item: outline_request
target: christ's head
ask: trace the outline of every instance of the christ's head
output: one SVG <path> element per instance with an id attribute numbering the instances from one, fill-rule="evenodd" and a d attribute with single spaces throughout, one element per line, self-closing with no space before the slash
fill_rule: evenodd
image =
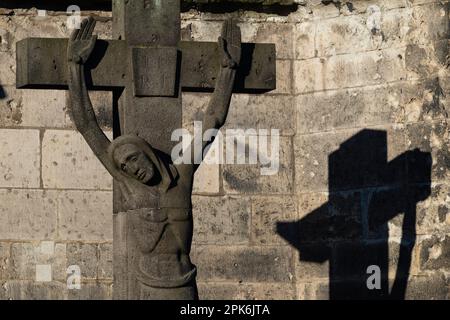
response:
<path id="1" fill-rule="evenodd" d="M 113 140 L 108 150 L 110 157 L 117 169 L 123 174 L 144 184 L 150 185 L 157 184 L 160 180 L 161 176 L 157 162 L 158 161 L 150 145 L 140 137 L 131 135 L 125 135 Z"/>
<path id="2" fill-rule="evenodd" d="M 144 152 L 135 145 L 130 143 L 131 144 L 124 144 L 120 146 L 115 150 L 114 155 L 114 159 L 116 166 L 126 174 L 140 181 L 145 184 L 151 181 L 155 174 L 155 165 Z"/>

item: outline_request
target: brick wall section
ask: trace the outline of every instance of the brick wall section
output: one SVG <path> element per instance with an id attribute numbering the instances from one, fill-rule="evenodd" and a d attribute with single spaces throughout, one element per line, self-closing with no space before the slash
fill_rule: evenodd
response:
<path id="1" fill-rule="evenodd" d="M 278 89 L 263 95 L 234 95 L 226 128 L 280 129 L 280 172 L 273 176 L 260 176 L 258 165 L 202 165 L 195 182 L 194 208 L 195 230 L 192 259 L 199 269 L 198 281 L 201 299 L 326 299 L 352 286 L 348 274 L 357 263 L 378 251 L 368 250 L 366 244 L 381 244 L 390 250 L 386 265 L 391 283 L 395 274 L 402 231 L 402 215 L 397 215 L 385 225 L 389 230 L 371 230 L 370 219 L 374 212 L 385 212 L 398 205 L 400 214 L 408 201 L 389 198 L 395 188 L 395 177 L 412 164 L 405 152 L 418 148 L 432 156 L 431 181 L 419 176 L 409 186 L 426 189 L 427 198 L 416 201 L 416 238 L 408 281 L 407 298 L 449 298 L 450 250 L 449 186 L 450 160 L 447 103 L 450 86 L 448 68 L 448 2 L 432 0 L 369 0 L 325 4 L 313 0 L 304 2 L 288 14 L 245 11 L 230 13 L 184 12 L 182 18 L 184 40 L 215 41 L 225 18 L 232 15 L 240 21 L 244 41 L 277 43 Z M 112 294 L 112 181 L 75 130 L 67 113 L 66 93 L 57 91 L 15 90 L 15 42 L 26 37 L 68 37 L 64 12 L 50 12 L 47 18 L 39 20 L 35 9 L 0 9 L 0 298 L 110 299 Z M 374 164 L 381 153 L 395 170 L 386 174 L 369 173 L 363 183 L 357 174 L 366 149 L 349 148 L 348 160 L 355 168 L 335 177 L 336 163 L 330 161 L 344 142 L 352 141 L 353 136 L 373 144 Z M 189 129 L 193 120 L 200 120 L 208 99 L 208 94 L 184 94 L 184 123 Z M 107 133 L 111 136 L 111 94 L 91 93 L 99 119 Z M 82 272 L 82 290 L 66 290 L 66 267 L 79 264 Z M 111 31 L 111 12 L 94 12 L 100 19 L 97 30 L 101 38 L 109 38 Z M 36 277 L 46 276 L 36 265 L 51 265 L 52 282 L 37 282 Z M 379 145 L 376 133 L 386 142 Z M 395 158 L 405 162 L 397 167 Z"/>

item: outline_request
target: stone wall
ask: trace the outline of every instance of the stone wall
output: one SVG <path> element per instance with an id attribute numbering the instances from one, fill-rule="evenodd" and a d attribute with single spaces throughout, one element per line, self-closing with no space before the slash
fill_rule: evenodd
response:
<path id="1" fill-rule="evenodd" d="M 450 92 L 448 49 L 448 1 L 428 0 L 399 0 L 333 1 L 306 0 L 290 6 L 238 11 L 190 9 L 182 14 L 184 40 L 215 41 L 225 18 L 231 15 L 240 21 L 244 41 L 277 43 L 278 89 L 263 95 L 234 95 L 226 128 L 280 129 L 280 169 L 277 175 L 261 176 L 258 165 L 202 165 L 196 177 L 194 203 L 195 230 L 192 260 L 197 265 L 201 299 L 321 299 L 386 295 L 387 285 L 407 279 L 406 298 L 449 299 L 450 251 L 450 160 L 448 120 L 448 96 Z M 47 17 L 39 17 L 36 9 L 23 6 L 17 9 L 0 5 L 0 298 L 109 299 L 112 295 L 112 181 L 75 129 L 67 112 L 66 92 L 15 89 L 15 42 L 26 37 L 68 37 L 65 13 L 48 6 Z M 184 94 L 184 122 L 189 128 L 193 120 L 200 120 L 209 94 Z M 99 120 L 111 136 L 111 93 L 91 93 Z M 361 287 L 368 277 L 367 266 L 377 264 L 381 269 L 383 289 L 371 291 Z M 111 38 L 111 11 L 87 11 L 96 15 L 100 21 L 96 30 L 101 38 Z M 78 264 L 82 274 L 82 290 L 67 290 L 67 267 Z"/>

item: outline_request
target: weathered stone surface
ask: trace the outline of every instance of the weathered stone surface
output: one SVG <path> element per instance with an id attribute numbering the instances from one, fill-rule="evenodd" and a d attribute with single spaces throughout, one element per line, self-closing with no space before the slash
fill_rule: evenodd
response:
<path id="1" fill-rule="evenodd" d="M 45 127 L 54 127 L 58 128 L 67 126 L 67 117 L 65 111 L 65 92 L 53 91 L 32 90 L 22 91 L 18 90 L 11 86 L 3 88 L 5 98 L 0 100 L 0 124 L 4 126 Z"/>
<path id="2" fill-rule="evenodd" d="M 0 84 L 3 86 L 11 85 L 11 86 L 15 84 L 15 62 L 13 57 L 11 53 L 5 52 L 0 52 L 0 59 L 2 62 L 0 65 Z"/>
<path id="3" fill-rule="evenodd" d="M 227 119 L 227 123 L 222 130 L 231 129 L 264 129 L 268 130 L 275 129 L 280 130 L 280 134 L 288 136 L 295 134 L 295 111 L 292 97 L 286 96 L 250 95 L 234 95 L 232 99 L 229 114 Z"/>
<path id="4" fill-rule="evenodd" d="M 319 57 L 339 54 L 360 52 L 404 46 L 411 43 L 420 44 L 428 43 L 443 38 L 447 29 L 443 7 L 434 4 L 429 6 L 422 6 L 392 10 L 387 10 L 373 5 L 374 1 L 360 1 L 356 3 L 363 3 L 365 14 L 341 16 L 331 19 L 316 22 L 317 26 L 316 48 Z M 354 2 L 354 9 L 358 10 L 364 9 Z M 428 21 L 431 23 L 423 24 L 422 21 Z"/>
<path id="5" fill-rule="evenodd" d="M 2 239 L 30 240 L 53 239 L 56 237 L 57 210 L 56 195 L 54 191 L 22 190 L 0 189 L 0 232 Z"/>
<path id="6" fill-rule="evenodd" d="M 277 78 L 276 89 L 270 93 L 277 94 L 293 94 L 293 82 L 292 78 L 293 68 L 293 64 L 292 60 L 276 60 L 276 70 Z"/>
<path id="7" fill-rule="evenodd" d="M 42 145 L 42 169 L 43 183 L 45 188 L 72 189 L 112 189 L 112 178 L 107 174 L 106 170 L 95 156 L 86 143 L 79 134 L 74 131 L 62 130 L 47 130 L 44 134 Z"/>
<path id="8" fill-rule="evenodd" d="M 201 300 L 292 300 L 296 298 L 296 292 L 292 284 L 274 283 L 225 283 L 199 282 L 198 285 L 199 295 Z"/>
<path id="9" fill-rule="evenodd" d="M 47 91 L 31 90 L 29 91 L 21 91 L 22 95 L 23 114 L 21 123 L 23 126 L 38 127 L 54 127 L 65 126 L 67 121 L 67 116 L 65 111 L 66 107 L 65 102 L 65 93 L 58 91 Z"/>
<path id="10" fill-rule="evenodd" d="M 9 281 L 4 284 L 5 290 L 5 299 L 12 300 L 62 300 L 66 298 L 66 284 L 61 282 L 55 282 L 57 281 L 43 283 L 30 281 Z"/>
<path id="11" fill-rule="evenodd" d="M 295 259 L 295 264 L 296 278 L 305 280 L 312 281 L 312 279 L 327 279 L 329 275 L 331 252 L 330 248 L 326 245 L 322 244 L 311 244 L 307 245 L 302 245 L 299 251 L 296 252 Z"/>
<path id="12" fill-rule="evenodd" d="M 210 95 L 203 93 L 195 93 L 185 92 L 182 94 L 183 106 L 183 125 L 182 123 L 183 128 L 188 130 L 193 136 L 194 121 L 202 121 L 206 110 L 210 100 Z"/>
<path id="13" fill-rule="evenodd" d="M 10 86 L 0 86 L 0 126 L 5 127 L 10 127 L 14 125 L 20 124 L 22 122 L 23 112 L 22 99 L 16 92 L 14 87 Z"/>
<path id="14" fill-rule="evenodd" d="M 37 271 L 37 265 L 48 266 L 51 271 L 51 277 L 50 281 L 56 280 L 61 281 L 65 281 L 66 277 L 66 244 L 60 243 L 53 243 L 53 252 L 45 252 L 42 247 L 42 243 L 37 244 L 29 243 L 13 243 L 11 247 L 11 257 L 12 271 L 11 279 L 36 281 Z"/>
<path id="15" fill-rule="evenodd" d="M 9 129 L 0 129 L 0 148 L 2 155 L 0 162 L 0 187 L 38 188 L 40 185 L 40 144 L 39 131 L 24 129 L 19 130 Z"/>
<path id="16" fill-rule="evenodd" d="M 376 31 L 372 32 L 370 24 L 366 24 L 367 18 L 364 14 L 360 16 L 355 16 L 341 17 L 318 22 L 316 42 L 316 49 L 319 57 L 361 51 L 367 51 L 377 48 L 376 42 L 381 42 L 381 34 Z"/>
<path id="17" fill-rule="evenodd" d="M 0 245 L 0 279 L 9 279 L 11 270 L 10 260 L 11 262 L 10 255 L 10 250 L 11 244 L 7 242 L 1 242 Z M 1 294 L 0 292 L 0 296 L 1 298 Z"/>
<path id="18" fill-rule="evenodd" d="M 13 86 L 2 86 L 3 98 L 0 97 L 0 126 L 9 127 L 24 127 L 47 128 L 70 128 L 73 126 L 67 111 L 67 106 L 66 95 L 63 91 L 53 90 L 21 90 L 17 89 Z M 107 129 L 112 129 L 112 94 L 109 92 L 91 92 L 90 94 L 97 117 L 101 126 Z"/>
<path id="19" fill-rule="evenodd" d="M 113 212 L 112 203 L 112 192 L 106 191 L 63 191 L 58 194 L 58 233 L 60 238 L 66 240 L 71 240 L 80 241 L 78 240 L 99 241 L 112 240 L 112 216 Z"/>
<path id="20" fill-rule="evenodd" d="M 280 135 L 290 136 L 295 134 L 295 119 L 293 116 L 295 113 L 294 100 L 291 96 L 286 96 L 236 94 L 232 98 L 229 112 L 226 123 L 221 131 L 224 135 L 227 129 L 256 129 L 254 130 L 265 129 L 267 130 L 274 129 L 280 130 Z M 183 127 L 193 132 L 193 121 L 202 121 L 209 102 L 209 95 L 185 93 L 183 96 Z"/>
<path id="21" fill-rule="evenodd" d="M 323 72 L 323 67 L 324 59 L 314 58 L 313 59 L 303 60 L 298 60 L 294 61 L 293 69 L 294 89 L 294 93 L 301 94 L 324 90 L 326 88 L 325 75 Z"/>
<path id="22" fill-rule="evenodd" d="M 95 283 L 81 283 L 81 290 L 68 290 L 68 300 L 112 300 L 112 283 L 97 282 Z"/>
<path id="23" fill-rule="evenodd" d="M 99 259 L 98 274 L 98 278 L 103 279 L 112 279 L 113 277 L 113 245 L 108 243 L 104 243 L 106 244 L 100 244 L 99 247 Z"/>
<path id="24" fill-rule="evenodd" d="M 294 28 L 293 24 L 288 24 L 266 23 L 262 24 L 242 23 L 241 26 L 243 38 L 243 42 L 268 43 L 274 43 L 277 48 L 277 59 L 292 59 L 294 56 L 294 48 L 293 44 Z"/>
<path id="25" fill-rule="evenodd" d="M 363 89 L 349 89 L 345 90 L 321 92 L 312 94 L 301 95 L 296 99 L 297 117 L 297 129 L 299 133 L 310 133 L 328 131 L 344 128 L 351 128 L 404 122 L 403 97 L 402 92 L 405 86 L 401 85 L 394 85 L 392 86 L 380 86 Z"/>
<path id="26" fill-rule="evenodd" d="M 225 244 L 229 245 L 238 244 L 247 244 L 249 241 L 249 229 L 251 210 L 251 204 L 249 200 L 245 198 L 227 197 L 217 198 L 219 197 L 195 196 L 192 198 L 193 204 L 193 212 L 195 229 L 194 234 L 194 243 L 199 244 Z"/>
<path id="27" fill-rule="evenodd" d="M 99 262 L 98 249 L 98 244 L 71 243 L 67 243 L 67 266 L 75 265 L 79 267 L 81 271 L 82 280 L 89 279 L 97 279 L 98 275 L 98 266 Z"/>
<path id="28" fill-rule="evenodd" d="M 301 219 L 308 215 L 313 211 L 318 209 L 321 207 L 326 206 L 329 198 L 328 192 L 320 192 L 310 193 L 300 192 L 297 197 L 298 199 L 298 217 Z"/>
<path id="29" fill-rule="evenodd" d="M 198 168 L 194 178 L 193 193 L 196 194 L 218 194 L 220 191 L 220 164 L 208 164 L 204 161 Z"/>
<path id="30" fill-rule="evenodd" d="M 301 283 L 297 284 L 297 300 L 329 300 L 329 286 L 327 282 L 323 281 L 324 282 L 311 282 Z"/>
<path id="31" fill-rule="evenodd" d="M 409 281 L 407 290 L 406 295 L 406 299 L 411 300 L 449 300 L 449 278 L 441 274 L 437 273 L 432 275 L 426 276 L 421 276 L 411 277 Z"/>
<path id="32" fill-rule="evenodd" d="M 303 22 L 305 23 L 296 24 L 295 27 L 294 51 L 294 55 L 295 59 L 299 59 L 299 60 L 311 58 L 316 57 L 317 55 L 315 42 L 316 40 L 317 24 L 312 22 Z"/>
<path id="33" fill-rule="evenodd" d="M 181 27 L 182 33 L 182 40 L 187 41 L 205 41 L 212 42 L 217 40 L 217 35 L 220 34 L 221 28 L 222 26 L 220 21 L 197 21 L 182 21 Z M 242 30 L 242 40 L 245 41 L 245 32 L 246 31 Z"/>
<path id="34" fill-rule="evenodd" d="M 421 270 L 437 270 L 446 271 L 450 270 L 450 236 L 434 236 L 430 239 L 425 239 L 420 245 L 420 264 Z"/>
<path id="35" fill-rule="evenodd" d="M 406 139 L 407 147 L 411 150 L 417 148 L 423 152 L 430 152 L 432 159 L 431 180 L 435 182 L 442 181 L 447 181 L 449 176 L 450 158 L 450 153 L 448 141 L 449 133 L 448 127 L 445 121 L 437 121 L 439 122 L 409 124 L 406 128 Z M 413 179 L 414 182 L 429 182 L 429 177 L 421 175 L 416 175 Z M 410 165 L 414 167 L 414 159 L 410 159 Z"/>
<path id="36" fill-rule="evenodd" d="M 223 167 L 223 181 L 225 191 L 230 194 L 243 193 L 255 194 L 256 193 L 288 193 L 292 192 L 293 185 L 292 150 L 292 143 L 290 139 L 286 137 L 280 137 L 279 142 L 279 165 L 278 172 L 272 175 L 261 175 L 261 168 L 264 168 L 261 164 L 251 165 L 253 164 L 225 164 Z M 270 136 L 267 141 L 268 150 L 262 150 L 270 156 L 272 148 Z M 269 168 L 270 164 L 264 167 Z"/>
<path id="37" fill-rule="evenodd" d="M 291 197 L 252 197 L 252 229 L 252 243 L 260 245 L 267 245 L 284 244 L 288 243 L 277 233 L 277 222 L 282 222 L 295 221 L 297 214 L 296 201 Z M 294 237 L 296 236 L 296 232 L 295 228 L 289 228 L 288 232 L 289 236 Z"/>
<path id="38" fill-rule="evenodd" d="M 405 64 L 407 71 L 407 75 L 408 79 L 414 80 L 421 79 L 426 79 L 431 77 L 435 77 L 442 70 L 444 70 L 446 62 L 444 58 L 442 58 L 443 53 L 438 52 L 433 48 L 428 46 L 422 45 L 411 44 L 406 47 L 405 56 Z"/>
<path id="39" fill-rule="evenodd" d="M 221 246 L 217 247 L 207 246 L 196 246 L 193 248 L 192 259 L 193 263 L 197 265 L 199 272 L 198 277 L 200 281 L 225 281 L 262 282 L 290 282 L 293 277 L 293 271 L 289 262 L 291 258 L 292 253 L 290 248 L 282 247 L 269 247 L 265 248 L 259 247 L 237 247 Z"/>
<path id="40" fill-rule="evenodd" d="M 449 186 L 445 184 L 437 184 L 430 186 L 424 185 L 426 186 L 417 187 L 416 193 L 421 194 L 430 194 L 425 200 L 416 204 L 417 218 L 417 234 L 425 235 L 427 234 L 446 233 L 450 233 L 450 193 Z"/>
<path id="41" fill-rule="evenodd" d="M 429 122 L 435 120 L 445 120 L 448 116 L 446 97 L 445 92 L 448 92 L 448 79 L 442 79 L 438 77 L 421 82 L 411 84 L 402 88 L 402 104 L 405 110 L 405 119 L 407 123 L 424 121 Z"/>
<path id="42" fill-rule="evenodd" d="M 404 64 L 404 57 L 405 49 L 389 49 L 380 51 L 371 51 L 358 54 L 349 54 L 332 56 L 328 58 L 317 58 L 306 60 L 295 61 L 294 65 L 295 93 L 305 93 L 333 89 L 356 87 L 366 85 L 372 85 L 402 80 L 406 80 L 406 72 Z"/>
<path id="43" fill-rule="evenodd" d="M 415 6 L 412 13 L 413 19 L 409 24 L 410 29 L 408 33 L 409 38 L 415 43 L 429 43 L 441 39 L 446 39 L 448 36 L 448 31 L 449 27 L 448 22 L 448 5 L 442 2 L 432 1 L 427 1 L 430 5 Z M 422 22 L 426 21 L 426 23 Z"/>
<path id="44" fill-rule="evenodd" d="M 306 190 L 311 191 L 343 190 L 394 183 L 401 181 L 405 174 L 406 164 L 402 165 L 395 163 L 397 171 L 393 169 L 394 164 L 388 165 L 389 161 L 400 155 L 405 151 L 403 126 L 393 126 L 391 127 L 378 127 L 368 130 L 343 130 L 336 132 L 302 135 L 298 136 L 294 145 L 295 151 L 297 192 L 301 192 Z"/>

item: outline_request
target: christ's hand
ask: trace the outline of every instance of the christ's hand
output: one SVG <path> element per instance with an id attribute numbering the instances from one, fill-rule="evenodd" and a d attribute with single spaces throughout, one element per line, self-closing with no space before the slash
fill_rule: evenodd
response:
<path id="1" fill-rule="evenodd" d="M 72 33 L 68 45 L 68 51 L 67 53 L 69 62 L 80 64 L 84 64 L 89 58 L 95 46 L 97 36 L 92 34 L 96 24 L 96 21 L 91 16 L 87 19 L 83 20 L 80 29 L 75 29 Z"/>
<path id="2" fill-rule="evenodd" d="M 222 30 L 222 34 L 218 40 L 220 49 L 222 53 L 222 59 L 221 61 L 222 67 L 227 68 L 236 69 L 239 65 L 241 58 L 241 32 L 235 21 L 231 19 L 224 22 Z"/>

